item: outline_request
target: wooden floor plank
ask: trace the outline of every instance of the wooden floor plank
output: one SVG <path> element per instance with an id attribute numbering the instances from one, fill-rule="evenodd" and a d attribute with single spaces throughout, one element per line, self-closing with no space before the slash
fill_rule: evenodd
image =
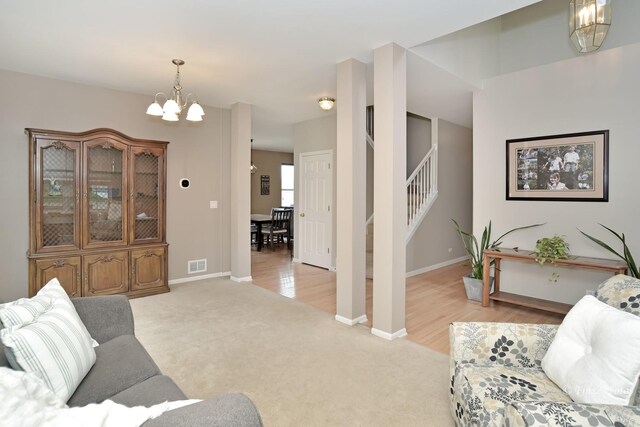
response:
<path id="1" fill-rule="evenodd" d="M 449 349 L 448 324 L 452 322 L 475 321 L 560 324 L 564 316 L 548 312 L 492 301 L 490 307 L 483 308 L 480 302 L 467 300 L 461 276 L 469 273 L 470 269 L 467 263 L 459 263 L 406 279 L 406 327 L 408 334 L 407 339 L 439 352 L 448 353 Z M 260 252 L 252 249 L 252 270 L 253 284 L 307 304 L 332 314 L 336 313 L 336 273 L 328 270 L 303 264 L 291 262 L 290 253 L 285 247 L 272 251 L 267 248 Z M 366 314 L 368 319 L 367 326 L 372 326 L 373 286 L 372 280 L 368 279 L 366 283 Z"/>

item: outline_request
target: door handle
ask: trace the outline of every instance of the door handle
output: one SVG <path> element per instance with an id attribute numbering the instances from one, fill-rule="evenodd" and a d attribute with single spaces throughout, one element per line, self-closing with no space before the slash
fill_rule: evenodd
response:
<path id="1" fill-rule="evenodd" d="M 300 217 L 305 217 L 305 213 L 300 213 L 300 215 L 299 213 Z"/>

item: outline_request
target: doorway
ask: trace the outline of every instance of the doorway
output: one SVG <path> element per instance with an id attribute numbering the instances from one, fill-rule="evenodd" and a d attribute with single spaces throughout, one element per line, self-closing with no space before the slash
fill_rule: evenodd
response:
<path id="1" fill-rule="evenodd" d="M 299 182 L 299 190 L 298 205 L 296 209 L 298 216 L 297 238 L 298 255 L 300 262 L 329 269 L 331 265 L 331 258 L 333 226 L 332 216 L 333 192 L 333 172 L 332 168 L 333 156 L 333 150 L 325 150 L 314 152 L 300 153 Z"/>

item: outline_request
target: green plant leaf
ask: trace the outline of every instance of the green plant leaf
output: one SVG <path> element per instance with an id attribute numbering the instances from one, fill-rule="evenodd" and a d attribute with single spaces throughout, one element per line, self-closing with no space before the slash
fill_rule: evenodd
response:
<path id="1" fill-rule="evenodd" d="M 629 275 L 636 278 L 640 278 L 640 272 L 636 263 L 626 243 L 625 233 L 619 234 L 612 229 L 602 224 L 598 224 L 615 236 L 619 240 L 620 240 L 623 246 L 623 255 L 616 251 L 612 247 L 600 240 L 592 236 L 591 236 L 579 229 L 577 230 L 595 243 L 626 262 L 628 267 Z"/>

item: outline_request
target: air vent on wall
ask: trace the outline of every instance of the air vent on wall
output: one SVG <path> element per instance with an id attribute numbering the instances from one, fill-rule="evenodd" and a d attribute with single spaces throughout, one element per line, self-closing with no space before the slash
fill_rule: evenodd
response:
<path id="1" fill-rule="evenodd" d="M 201 259 L 199 260 L 192 260 L 188 261 L 188 274 L 203 272 L 206 272 L 207 268 L 207 260 L 205 259 Z"/>

